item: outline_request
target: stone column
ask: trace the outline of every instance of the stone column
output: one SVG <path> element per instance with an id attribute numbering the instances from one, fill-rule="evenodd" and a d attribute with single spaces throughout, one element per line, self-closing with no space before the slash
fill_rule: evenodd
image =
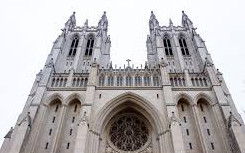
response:
<path id="1" fill-rule="evenodd" d="M 64 118 L 66 113 L 67 105 L 63 105 L 63 107 L 61 109 L 59 118 L 57 122 L 57 129 L 55 133 L 54 134 L 53 142 L 53 146 L 51 146 L 50 151 L 50 153 L 55 153 L 57 150 L 58 145 L 59 147 L 59 142 L 60 134 L 62 130 Z"/>
<path id="2" fill-rule="evenodd" d="M 198 115 L 199 117 L 198 108 L 197 110 L 197 105 L 195 104 L 192 105 L 192 109 L 194 120 L 194 122 L 197 124 L 195 125 L 197 129 L 197 133 L 200 137 L 199 136 L 201 145 L 202 148 L 201 148 L 203 151 L 203 153 L 208 153 L 207 150 L 206 142 L 205 141 L 201 128 L 202 125 L 201 124 Z"/>
<path id="3" fill-rule="evenodd" d="M 186 86 L 188 87 L 192 87 L 191 79 L 190 78 L 189 73 L 187 69 L 184 69 L 184 74 L 186 82 Z"/>
<path id="4" fill-rule="evenodd" d="M 162 89 L 163 91 L 165 104 L 163 104 L 164 106 L 163 111 L 164 109 L 164 119 L 165 127 L 162 128 L 166 131 L 162 131 L 164 132 L 159 136 L 159 141 L 163 143 L 158 143 L 163 146 L 160 146 L 160 153 L 164 152 L 169 153 L 175 152 L 176 153 L 180 153 L 177 151 L 183 150 L 184 147 L 182 138 L 182 134 L 181 129 L 177 127 L 174 124 L 174 126 L 170 128 L 170 124 L 168 119 L 169 117 L 169 112 L 171 112 L 172 108 L 170 108 L 174 105 L 174 101 L 171 84 L 170 83 L 169 75 L 167 71 L 167 66 L 168 66 L 164 59 L 161 59 L 160 68 L 162 84 Z M 178 141 L 178 143 L 172 143 L 174 144 L 168 143 L 171 141 L 173 142 Z M 168 133 L 171 132 L 170 134 Z M 176 134 L 177 132 L 177 136 Z"/>
<path id="5" fill-rule="evenodd" d="M 75 70 L 71 69 L 69 70 L 69 74 L 66 85 L 68 87 L 72 87 L 73 81 L 73 77 L 74 71 Z"/>
<path id="6" fill-rule="evenodd" d="M 41 121 L 39 122 L 38 122 L 36 126 L 35 131 L 32 132 L 35 133 L 30 139 L 30 149 L 27 150 L 27 153 L 31 153 L 35 152 L 36 146 L 37 148 L 37 143 L 39 136 L 39 134 L 41 130 L 45 116 L 47 111 L 47 107 L 48 107 L 46 104 L 42 103 L 39 108 L 39 112 L 41 112 L 40 115 L 35 119 Z M 33 128 L 32 130 L 34 130 Z"/>
<path id="7" fill-rule="evenodd" d="M 181 126 L 180 119 L 175 116 L 174 112 L 172 112 L 172 116 L 170 120 L 170 131 L 172 139 L 173 145 L 174 153 L 185 153 L 184 141 L 183 138 Z M 177 108 L 175 106 L 175 112 L 177 112 Z"/>
<path id="8" fill-rule="evenodd" d="M 74 153 L 86 153 L 85 148 L 86 144 L 86 140 L 88 133 L 87 135 L 88 131 L 88 125 L 89 127 L 88 120 L 86 109 L 88 108 L 83 108 L 83 112 L 82 110 L 80 116 L 81 116 L 81 120 L 79 122 L 77 126 L 78 126 L 77 129 L 77 134 L 75 142 Z M 85 106 L 84 106 L 82 107 L 87 107 Z"/>
<path id="9" fill-rule="evenodd" d="M 9 153 L 19 153 L 23 144 L 23 143 L 25 139 L 29 134 L 31 126 L 29 122 L 28 123 L 28 118 L 26 118 L 27 116 L 23 118 L 21 122 L 16 125 L 14 129 L 13 136 L 10 142 Z"/>
<path id="10" fill-rule="evenodd" d="M 99 153 L 103 152 L 100 150 L 99 152 L 99 146 L 101 139 L 100 141 L 100 137 L 99 133 L 96 132 L 91 129 L 89 131 L 89 143 L 86 144 L 87 148 L 86 146 L 86 153 Z"/>
<path id="11" fill-rule="evenodd" d="M 178 39 L 174 33 L 173 34 L 173 38 L 176 49 L 177 54 L 180 66 L 182 72 L 183 69 L 184 71 L 185 65 L 184 58 L 183 58 L 180 46 L 179 45 Z"/>
<path id="12" fill-rule="evenodd" d="M 220 142 L 219 140 L 221 147 L 222 149 L 223 147 L 223 151 L 224 150 L 228 153 L 230 149 L 229 147 L 228 149 L 229 144 L 227 136 L 226 138 L 227 132 L 226 134 L 227 130 L 225 130 L 226 126 L 225 128 L 226 125 L 224 125 L 224 121 L 222 117 L 222 115 L 219 108 L 218 103 L 216 103 L 211 106 L 212 108 L 212 110 L 214 114 L 213 113 L 214 117 L 214 120 L 217 126 L 217 133 L 221 140 Z M 215 127 L 215 124 L 214 125 Z"/>
<path id="13" fill-rule="evenodd" d="M 237 119 L 236 119 L 235 123 L 234 121 L 231 121 L 230 126 L 231 126 L 230 129 L 235 139 L 235 140 L 233 139 L 233 143 L 236 143 L 234 142 L 236 141 L 241 153 L 245 153 L 245 128 L 244 124 L 239 123 Z"/>

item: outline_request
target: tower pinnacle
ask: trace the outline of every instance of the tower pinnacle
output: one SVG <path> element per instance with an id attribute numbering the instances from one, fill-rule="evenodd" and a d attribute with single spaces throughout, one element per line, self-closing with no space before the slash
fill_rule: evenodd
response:
<path id="1" fill-rule="evenodd" d="M 157 20 L 155 15 L 154 14 L 152 10 L 151 13 L 151 14 L 149 22 L 150 31 L 154 30 L 155 28 L 159 26 L 159 24 L 158 20 Z"/>

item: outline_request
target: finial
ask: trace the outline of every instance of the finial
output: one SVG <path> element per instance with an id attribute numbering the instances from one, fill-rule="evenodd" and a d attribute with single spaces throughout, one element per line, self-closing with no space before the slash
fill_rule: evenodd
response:
<path id="1" fill-rule="evenodd" d="M 98 24 L 98 26 L 101 26 L 105 31 L 107 29 L 108 25 L 108 21 L 106 15 L 106 11 L 104 11 L 102 16 Z M 101 31 L 100 32 L 101 34 Z"/>
<path id="2" fill-rule="evenodd" d="M 151 11 L 151 15 L 150 20 L 155 19 L 155 15 L 154 15 L 153 11 Z"/>
<path id="3" fill-rule="evenodd" d="M 84 24 L 84 26 L 86 26 L 87 28 L 88 24 L 88 20 L 87 18 Z"/>
<path id="4" fill-rule="evenodd" d="M 159 27 L 159 23 L 154 14 L 152 10 L 151 13 L 151 14 L 149 22 L 150 31 L 154 30 L 156 27 Z"/>
<path id="5" fill-rule="evenodd" d="M 106 11 L 104 11 L 102 17 L 102 19 L 105 19 L 106 17 Z"/>
<path id="6" fill-rule="evenodd" d="M 173 23 L 170 17 L 169 21 L 169 25 L 173 25 Z"/>

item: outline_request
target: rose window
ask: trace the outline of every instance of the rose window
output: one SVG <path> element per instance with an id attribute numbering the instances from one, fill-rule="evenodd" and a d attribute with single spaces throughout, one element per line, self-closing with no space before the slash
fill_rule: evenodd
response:
<path id="1" fill-rule="evenodd" d="M 109 132 L 109 136 L 110 140 L 114 146 L 118 149 L 125 151 L 134 151 L 139 149 L 146 144 L 147 141 L 149 137 L 149 131 L 144 121 L 140 118 L 133 114 L 126 114 L 128 115 L 123 115 L 118 117 L 111 125 Z"/>

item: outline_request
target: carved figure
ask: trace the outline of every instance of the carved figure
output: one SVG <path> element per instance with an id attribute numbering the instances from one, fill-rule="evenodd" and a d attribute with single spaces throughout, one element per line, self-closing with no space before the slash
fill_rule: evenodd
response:
<path id="1" fill-rule="evenodd" d="M 18 125 L 19 127 L 23 122 L 27 122 L 29 127 L 31 127 L 31 119 L 30 112 L 28 112 L 26 116 L 22 119 Z"/>

